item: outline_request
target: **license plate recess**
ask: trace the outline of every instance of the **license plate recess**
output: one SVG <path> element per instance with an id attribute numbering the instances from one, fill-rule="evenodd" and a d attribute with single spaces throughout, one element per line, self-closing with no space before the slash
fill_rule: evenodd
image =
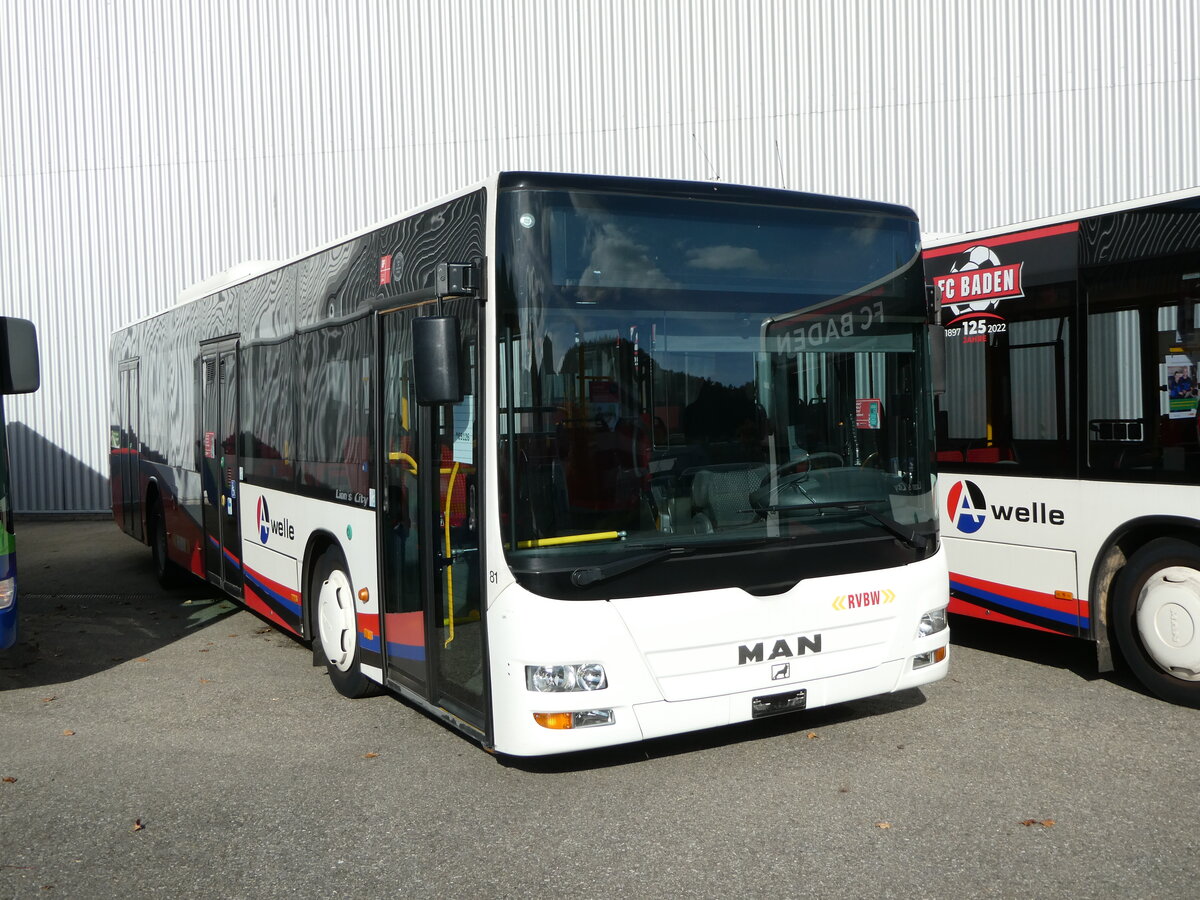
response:
<path id="1" fill-rule="evenodd" d="M 806 688 L 783 693 L 756 697 L 752 701 L 752 718 L 758 718 L 802 710 L 806 707 L 807 695 Z"/>

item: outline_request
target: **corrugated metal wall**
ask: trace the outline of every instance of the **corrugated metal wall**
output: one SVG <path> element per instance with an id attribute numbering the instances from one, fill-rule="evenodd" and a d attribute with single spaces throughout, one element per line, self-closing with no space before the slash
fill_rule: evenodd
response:
<path id="1" fill-rule="evenodd" d="M 1200 184 L 1199 6 L 1189 0 L 1003 0 L 960 3 L 955 0 L 696 0 L 494 0 L 359 2 L 325 0 L 5 0 L 0 7 L 0 259 L 5 285 L 0 311 L 35 319 L 41 333 L 44 371 L 41 392 L 7 402 L 18 511 L 69 511 L 107 508 L 108 391 L 103 352 L 111 329 L 169 304 L 183 287 L 244 260 L 289 257 L 508 167 L 715 179 L 906 202 L 921 213 L 927 234 L 957 233 Z"/>

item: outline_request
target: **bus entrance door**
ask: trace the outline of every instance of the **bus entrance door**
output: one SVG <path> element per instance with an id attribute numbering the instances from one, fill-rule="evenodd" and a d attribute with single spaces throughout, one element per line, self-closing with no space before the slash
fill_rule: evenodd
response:
<path id="1" fill-rule="evenodd" d="M 382 448 L 381 573 L 384 586 L 384 631 L 387 682 L 414 693 L 482 735 L 486 727 L 484 627 L 478 535 L 476 422 L 476 306 L 473 300 L 444 301 L 442 314 L 460 318 L 465 397 L 453 406 L 419 407 L 413 389 L 412 320 L 430 310 L 426 303 L 381 315 Z"/>
<path id="2" fill-rule="evenodd" d="M 238 497 L 240 489 L 239 460 L 237 450 L 237 343 L 227 341 L 202 348 L 199 376 L 201 380 L 200 442 L 206 570 L 209 581 L 239 595 L 243 582 L 238 514 Z"/>

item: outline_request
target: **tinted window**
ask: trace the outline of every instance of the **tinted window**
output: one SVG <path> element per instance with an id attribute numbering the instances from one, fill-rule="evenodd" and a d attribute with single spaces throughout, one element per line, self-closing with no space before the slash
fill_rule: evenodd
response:
<path id="1" fill-rule="evenodd" d="M 299 361 L 298 383 L 297 463 L 300 486 L 336 492 L 336 497 L 365 506 L 371 483 L 371 351 L 370 318 L 321 328 L 298 335 Z"/>
<path id="2" fill-rule="evenodd" d="M 1169 260 L 1112 266 L 1091 270 L 1082 276 L 1086 291 L 1088 315 L 1087 466 L 1093 475 L 1135 480 L 1200 481 L 1200 446 L 1197 441 L 1198 369 L 1200 362 L 1200 335 L 1197 331 L 1197 318 L 1200 313 L 1200 255 L 1193 254 Z"/>
<path id="3" fill-rule="evenodd" d="M 295 423 L 296 402 L 295 369 L 296 340 L 244 348 L 241 355 L 245 388 L 242 393 L 242 404 L 244 443 L 242 454 L 246 476 L 262 486 L 291 489 L 295 477 L 294 454 L 296 446 Z"/>

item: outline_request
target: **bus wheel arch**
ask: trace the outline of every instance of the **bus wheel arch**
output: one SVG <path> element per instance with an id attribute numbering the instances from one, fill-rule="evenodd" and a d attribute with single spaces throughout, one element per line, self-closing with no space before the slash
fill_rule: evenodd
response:
<path id="1" fill-rule="evenodd" d="M 1111 627 L 1125 661 L 1141 683 L 1162 700 L 1200 708 L 1200 545 L 1173 537 L 1160 537 L 1149 541 L 1133 552 L 1116 577 L 1109 605 Z"/>
<path id="2" fill-rule="evenodd" d="M 308 633 L 312 643 L 314 665 L 324 665 L 334 687 L 340 694 L 352 698 L 364 697 L 377 692 L 378 686 L 361 671 L 358 643 L 357 617 L 352 577 L 344 553 L 334 539 L 318 539 L 310 547 L 306 581 L 305 610 Z"/>

